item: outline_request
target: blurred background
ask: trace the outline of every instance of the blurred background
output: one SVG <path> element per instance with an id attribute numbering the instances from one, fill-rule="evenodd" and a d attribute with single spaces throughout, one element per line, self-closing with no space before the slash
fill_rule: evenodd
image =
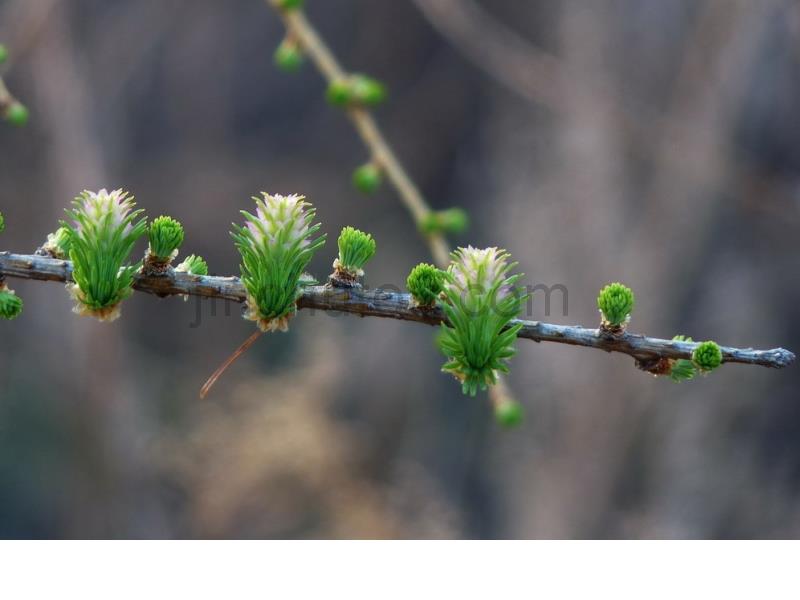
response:
<path id="1" fill-rule="evenodd" d="M 780 538 L 800 536 L 800 370 L 728 365 L 706 378 L 679 385 L 637 371 L 630 357 L 553 344 L 520 343 L 508 383 L 527 410 L 525 426 L 507 433 L 494 424 L 486 395 L 468 399 L 441 369 L 433 329 L 417 324 L 300 312 L 289 333 L 266 336 L 223 377 L 206 400 L 197 399 L 204 379 L 254 330 L 235 305 L 136 294 L 124 303 L 122 319 L 110 325 L 74 316 L 63 285 L 11 280 L 26 305 L 21 319 L 0 324 L 0 538 Z M 530 285 L 566 286 L 567 303 L 554 291 L 549 312 L 540 293 L 528 318 L 591 326 L 597 324 L 596 293 L 606 282 L 620 280 L 634 288 L 638 302 L 630 330 L 664 338 L 681 333 L 730 345 L 800 349 L 800 117 L 800 5 L 794 0 L 308 0 L 308 14 L 346 66 L 386 80 L 392 98 L 376 115 L 393 145 L 434 208 L 464 206 L 472 216 L 472 229 L 453 243 L 504 246 L 515 256 Z M 410 267 L 431 257 L 391 188 L 367 198 L 351 189 L 350 172 L 369 157 L 344 115 L 323 102 L 324 82 L 309 64 L 297 75 L 282 74 L 271 63 L 284 29 L 264 0 L 0 0 L 0 39 L 13 53 L 5 81 L 32 112 L 27 129 L 0 126 L 0 206 L 7 223 L 0 249 L 33 253 L 80 190 L 125 187 L 153 217 L 166 213 L 182 221 L 188 234 L 181 254 L 202 253 L 214 274 L 235 274 L 239 263 L 228 229 L 258 191 L 305 194 L 316 206 L 330 241 L 311 266 L 320 278 L 329 272 L 339 229 L 348 224 L 374 233 L 380 250 L 368 270 L 367 285 L 403 285 Z"/>

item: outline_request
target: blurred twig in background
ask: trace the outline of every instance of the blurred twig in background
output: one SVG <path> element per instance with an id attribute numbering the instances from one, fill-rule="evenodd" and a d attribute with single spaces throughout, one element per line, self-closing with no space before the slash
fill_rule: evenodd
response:
<path id="1" fill-rule="evenodd" d="M 418 227 L 422 227 L 426 218 L 433 212 L 386 140 L 374 118 L 366 108 L 359 106 L 347 107 L 347 113 L 366 146 L 371 150 L 373 160 L 384 170 L 389 180 L 395 188 L 401 200 L 409 211 Z M 266 0 L 282 18 L 291 37 L 311 59 L 329 84 L 344 80 L 349 75 L 340 65 L 335 57 L 300 9 L 287 10 L 282 8 L 281 0 Z M 442 233 L 434 232 L 425 235 L 427 241 L 435 261 L 443 269 L 450 263 L 450 248 Z"/>
<path id="2" fill-rule="evenodd" d="M 543 105 L 556 112 L 565 110 L 561 81 L 564 66 L 559 59 L 535 47 L 521 36 L 495 19 L 476 3 L 471 0 L 412 0 L 433 26 L 465 56 L 484 71 L 489 76 L 513 92 L 534 103 Z"/>

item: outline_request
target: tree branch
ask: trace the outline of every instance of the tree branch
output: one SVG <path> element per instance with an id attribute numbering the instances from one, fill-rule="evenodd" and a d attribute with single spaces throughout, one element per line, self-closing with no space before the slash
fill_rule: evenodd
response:
<path id="1" fill-rule="evenodd" d="M 346 109 L 347 114 L 364 143 L 370 151 L 373 159 L 382 169 L 418 227 L 432 211 L 418 188 L 410 177 L 387 141 L 370 112 L 363 107 L 353 106 Z M 341 67 L 336 58 L 300 9 L 284 10 L 279 7 L 278 0 L 265 0 L 281 17 L 289 35 L 312 61 L 329 84 L 346 78 L 349 74 Z M 444 236 L 440 233 L 433 233 L 424 236 L 435 261 L 440 267 L 445 268 L 449 263 L 450 248 Z"/>
<path id="2" fill-rule="evenodd" d="M 628 354 L 644 364 L 660 359 L 690 359 L 697 344 L 654 338 L 628 333 L 615 337 L 590 328 L 550 324 L 537 321 L 516 320 L 512 324 L 522 323 L 518 337 L 539 342 L 553 342 Z M 425 309 L 414 307 L 409 294 L 383 289 L 342 289 L 325 286 L 314 286 L 306 288 L 298 303 L 299 309 L 331 311 L 374 317 L 390 318 L 439 326 L 444 320 L 444 315 L 439 308 Z M 133 289 L 158 296 L 187 295 L 245 302 L 245 290 L 238 277 L 197 276 L 184 273 L 171 272 L 161 276 L 137 275 Z M 34 255 L 23 255 L 0 252 L 0 280 L 5 277 L 44 281 L 71 282 L 72 266 L 71 262 Z M 744 349 L 722 346 L 723 362 L 749 364 L 775 368 L 784 368 L 796 360 L 793 352 L 780 348 L 765 350 Z"/>

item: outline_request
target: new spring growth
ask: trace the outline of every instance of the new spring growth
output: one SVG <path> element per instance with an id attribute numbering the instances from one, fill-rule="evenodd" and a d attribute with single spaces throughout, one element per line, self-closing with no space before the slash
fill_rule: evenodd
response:
<path id="1" fill-rule="evenodd" d="M 406 284 L 409 291 L 412 295 L 415 305 L 423 307 L 433 307 L 443 290 L 445 277 L 445 273 L 433 265 L 424 263 L 421 263 L 412 269 L 407 279 Z"/>
<path id="2" fill-rule="evenodd" d="M 43 254 L 59 259 L 64 260 L 69 259 L 69 230 L 63 226 L 54 232 L 49 234 L 44 244 L 37 252 Z"/>
<path id="3" fill-rule="evenodd" d="M 635 299 L 632 290 L 620 283 L 611 283 L 602 289 L 597 299 L 597 304 L 602 316 L 601 328 L 612 333 L 621 333 L 629 321 L 634 305 Z"/>
<path id="4" fill-rule="evenodd" d="M 209 274 L 208 266 L 206 262 L 202 257 L 192 254 L 185 258 L 175 269 L 176 272 L 185 272 L 193 275 L 206 276 Z"/>
<path id="5" fill-rule="evenodd" d="M 719 345 L 712 341 L 706 341 L 699 344 L 692 354 L 692 360 L 697 369 L 704 373 L 709 372 L 719 367 L 722 362 L 722 353 Z"/>
<path id="6" fill-rule="evenodd" d="M 209 274 L 207 262 L 202 257 L 192 254 L 185 258 L 180 264 L 175 267 L 175 272 L 182 272 L 198 276 L 206 276 Z M 188 295 L 183 295 L 183 300 L 188 302 Z"/>
<path id="7" fill-rule="evenodd" d="M 0 65 L 1 65 L 7 61 L 8 57 L 8 51 L 5 45 L 1 44 L 0 45 Z"/>
<path id="8" fill-rule="evenodd" d="M 62 221 L 62 226 L 68 230 L 69 255 L 73 263 L 73 278 L 76 284 L 68 284 L 67 288 L 76 302 L 74 311 L 81 315 L 92 316 L 104 321 L 112 321 L 120 316 L 119 304 L 132 293 L 132 284 L 139 265 L 126 264 L 135 243 L 147 231 L 146 218 L 137 219 L 143 211 L 134 209 L 136 203 L 121 190 L 107 191 L 103 189 L 98 192 L 85 191 L 73 201 L 74 209 L 65 211 L 74 220 L 72 224 Z"/>
<path id="9" fill-rule="evenodd" d="M 184 240 L 184 229 L 178 221 L 168 216 L 160 216 L 152 221 L 147 230 L 149 245 L 145 257 L 144 269 L 150 274 L 159 274 L 165 272 L 174 258 L 178 256 L 179 248 Z"/>
<path id="10" fill-rule="evenodd" d="M 376 253 L 376 243 L 372 236 L 352 227 L 348 226 L 343 228 L 338 239 L 339 256 L 333 262 L 334 272 L 330 281 L 335 285 L 341 283 L 347 285 L 355 283 L 359 277 L 363 277 L 364 273 L 363 267 Z"/>
<path id="11" fill-rule="evenodd" d="M 466 211 L 460 208 L 453 208 L 445 210 L 429 212 L 419 224 L 420 230 L 426 234 L 458 234 L 463 233 L 469 228 L 469 217 Z"/>
<path id="12" fill-rule="evenodd" d="M 377 80 L 368 76 L 360 74 L 354 74 L 345 78 L 331 82 L 328 87 L 326 97 L 330 104 L 341 107 L 355 106 L 374 107 L 379 105 L 387 99 L 388 93 L 384 84 Z"/>
<path id="13" fill-rule="evenodd" d="M 691 360 L 683 359 L 670 360 L 671 369 L 669 375 L 672 380 L 677 383 L 690 380 L 694 378 L 696 374 L 695 366 Z M 693 341 L 691 337 L 680 335 L 676 335 L 673 339 L 674 341 L 685 342 L 691 342 Z"/>
<path id="14" fill-rule="evenodd" d="M 370 162 L 359 167 L 354 171 L 352 181 L 355 188 L 365 194 L 371 194 L 377 191 L 380 187 L 382 183 L 382 171 L 379 166 L 372 162 Z"/>
<path id="15" fill-rule="evenodd" d="M 14 291 L 7 288 L 5 283 L 0 282 L 0 318 L 7 320 L 11 320 L 14 319 L 20 315 L 23 309 L 23 300 L 17 296 Z"/>
<path id="16" fill-rule="evenodd" d="M 14 291 L 8 288 L 0 275 L 0 319 L 11 320 L 19 316 L 23 308 L 23 300 L 17 296 Z M 0 211 L 0 233 L 4 232 L 5 226 L 4 215 Z M 0 52 L 4 49 L 1 45 Z"/>
<path id="17" fill-rule="evenodd" d="M 511 321 L 517 316 L 526 297 L 516 286 L 520 274 L 509 276 L 509 272 L 517 264 L 508 262 L 509 254 L 497 248 L 478 249 L 471 247 L 457 249 L 452 255 L 453 260 L 446 274 L 443 294 L 447 302 L 441 304 L 448 321 L 442 326 L 438 342 L 440 349 L 448 360 L 441 370 L 451 373 L 461 382 L 463 393 L 474 396 L 479 388 L 484 389 L 497 382 L 498 373 L 508 373 L 508 361 L 515 353 L 514 343 L 522 324 L 510 325 Z"/>
<path id="18" fill-rule="evenodd" d="M 244 226 L 233 225 L 234 230 L 231 234 L 242 257 L 241 272 L 242 280 L 247 292 L 247 308 L 245 318 L 256 322 L 262 331 L 288 330 L 288 320 L 296 313 L 296 302 L 304 287 L 312 282 L 303 272 L 314 254 L 325 243 L 326 235 L 314 238 L 321 225 L 312 223 L 316 213 L 312 205 L 304 201 L 304 197 L 296 195 L 285 196 L 262 193 L 263 198 L 253 198 L 256 203 L 256 214 L 240 211 L 247 221 Z"/>
<path id="19" fill-rule="evenodd" d="M 305 59 L 302 51 L 296 42 L 291 37 L 286 37 L 276 50 L 273 57 L 274 63 L 280 70 L 290 73 L 297 72 L 303 66 Z"/>

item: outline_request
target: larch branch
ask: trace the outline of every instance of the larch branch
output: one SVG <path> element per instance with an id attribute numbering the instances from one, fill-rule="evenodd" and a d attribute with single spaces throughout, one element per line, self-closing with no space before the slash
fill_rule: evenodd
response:
<path id="1" fill-rule="evenodd" d="M 539 342 L 551 342 L 585 347 L 630 355 L 642 363 L 660 359 L 690 359 L 697 344 L 655 338 L 629 333 L 613 336 L 591 328 L 550 324 L 537 321 L 515 320 L 512 324 L 523 324 L 517 337 Z M 382 317 L 439 326 L 444 320 L 443 312 L 438 308 L 427 309 L 415 307 L 409 294 L 387 289 L 343 289 L 326 286 L 307 287 L 298 302 L 299 309 L 330 311 L 353 314 L 363 317 Z M 238 277 L 199 276 L 177 272 L 171 272 L 160 276 L 137 275 L 133 289 L 158 296 L 187 295 L 245 302 L 245 289 Z M 66 283 L 72 281 L 72 262 L 35 255 L 23 255 L 0 251 L 0 279 L 5 277 Z M 783 368 L 795 361 L 795 354 L 782 348 L 763 350 L 722 346 L 723 362 L 757 365 L 774 368 Z"/>

